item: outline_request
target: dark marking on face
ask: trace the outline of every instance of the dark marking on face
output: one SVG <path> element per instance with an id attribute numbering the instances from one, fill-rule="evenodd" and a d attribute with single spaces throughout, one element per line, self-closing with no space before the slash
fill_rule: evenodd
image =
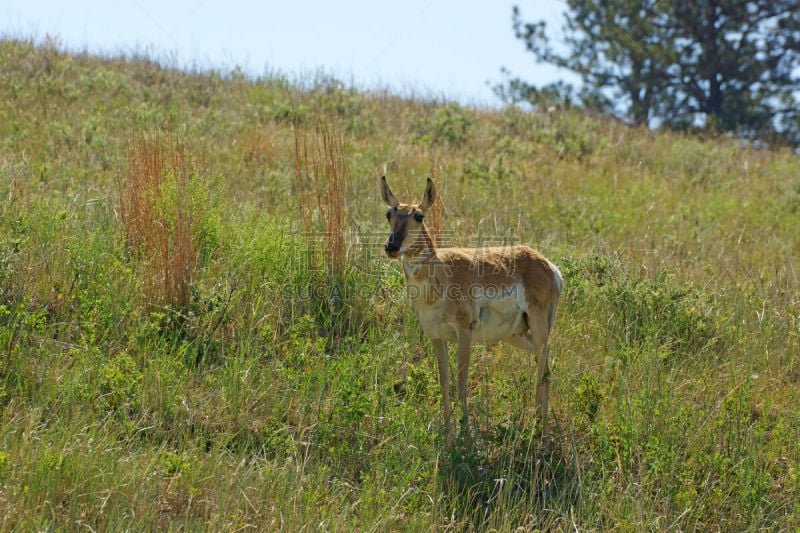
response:
<path id="1" fill-rule="evenodd" d="M 396 209 L 392 209 L 386 214 L 392 231 L 384 248 L 387 255 L 391 257 L 396 257 L 406 236 L 408 219 L 407 216 L 398 215 L 396 212 L 392 213 Z M 394 223 L 392 223 L 392 218 L 394 217 Z"/>

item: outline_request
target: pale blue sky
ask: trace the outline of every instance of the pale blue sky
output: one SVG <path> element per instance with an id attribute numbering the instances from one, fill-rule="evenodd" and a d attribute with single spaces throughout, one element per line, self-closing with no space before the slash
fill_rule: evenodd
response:
<path id="1" fill-rule="evenodd" d="M 553 30 L 561 27 L 562 0 L 406 0 L 395 2 L 344 0 L 337 2 L 317 0 L 301 1 L 286 0 L 265 2 L 198 0 L 114 0 L 108 1 L 4 0 L 0 5 L 0 32 L 7 35 L 33 37 L 40 41 L 47 35 L 56 36 L 70 49 L 110 54 L 145 50 L 157 58 L 176 60 L 180 66 L 242 67 L 255 76 L 272 69 L 295 77 L 320 69 L 360 88 L 389 87 L 395 92 L 447 98 L 469 104 L 494 105 L 499 103 L 487 84 L 501 81 L 500 66 L 505 66 L 515 75 L 537 84 L 567 76 L 546 65 L 537 65 L 523 43 L 514 37 L 511 22 L 512 5 L 519 5 L 526 20 L 545 18 Z"/>

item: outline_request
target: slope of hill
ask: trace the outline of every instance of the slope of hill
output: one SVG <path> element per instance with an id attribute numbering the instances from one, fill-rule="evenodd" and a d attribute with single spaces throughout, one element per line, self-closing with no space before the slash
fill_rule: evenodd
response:
<path id="1" fill-rule="evenodd" d="M 0 49 L 0 529 L 281 529 L 285 530 L 568 529 L 795 529 L 800 527 L 800 297 L 797 260 L 800 247 L 800 162 L 791 152 L 755 150 L 728 138 L 709 139 L 636 129 L 562 110 L 546 114 L 468 109 L 450 103 L 355 92 L 332 78 L 271 76 L 251 81 L 234 72 L 179 72 L 144 58 L 103 58 L 62 52 L 56 44 L 4 39 Z M 376 180 L 383 172 L 403 197 L 421 195 L 427 175 L 438 182 L 443 204 L 434 221 L 442 243 L 477 245 L 527 241 L 560 265 L 567 284 L 552 340 L 553 444 L 541 445 L 532 402 L 533 362 L 511 347 L 474 351 L 470 399 L 476 441 L 448 450 L 439 431 L 439 393 L 434 362 L 404 294 L 402 272 L 381 254 L 387 233 Z"/>

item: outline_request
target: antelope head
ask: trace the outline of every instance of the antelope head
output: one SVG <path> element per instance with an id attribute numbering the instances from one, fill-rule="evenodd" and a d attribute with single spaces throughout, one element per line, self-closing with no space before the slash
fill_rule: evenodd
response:
<path id="1" fill-rule="evenodd" d="M 390 207 L 386 214 L 391 232 L 387 242 L 384 247 L 386 254 L 391 258 L 396 258 L 404 254 L 415 255 L 432 246 L 430 238 L 424 225 L 425 212 L 430 208 L 436 198 L 436 189 L 432 180 L 428 178 L 426 188 L 421 202 L 417 204 L 402 204 L 388 187 L 385 176 L 381 180 L 381 192 L 383 200 Z"/>

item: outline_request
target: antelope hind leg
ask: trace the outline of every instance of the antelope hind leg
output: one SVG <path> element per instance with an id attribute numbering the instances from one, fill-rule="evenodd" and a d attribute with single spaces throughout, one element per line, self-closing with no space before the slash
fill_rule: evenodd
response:
<path id="1" fill-rule="evenodd" d="M 465 440 L 469 440 L 470 434 L 469 421 L 467 403 L 468 381 L 469 367 L 471 354 L 472 332 L 468 329 L 463 329 L 459 331 L 458 340 L 458 357 L 457 380 L 458 392 L 463 414 L 463 427 Z"/>

